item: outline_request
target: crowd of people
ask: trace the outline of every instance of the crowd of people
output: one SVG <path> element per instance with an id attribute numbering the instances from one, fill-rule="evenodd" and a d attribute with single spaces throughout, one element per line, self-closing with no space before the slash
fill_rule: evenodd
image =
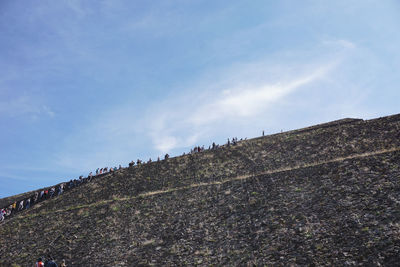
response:
<path id="1" fill-rule="evenodd" d="M 238 142 L 244 140 L 241 138 L 239 141 L 238 139 L 237 137 L 233 137 L 232 139 L 227 138 L 227 144 L 226 142 L 225 146 L 229 147 L 229 146 L 238 144 Z M 207 149 L 205 149 L 204 145 L 202 146 L 196 146 L 190 150 L 190 154 L 199 153 L 207 150 Z M 214 141 L 208 148 L 208 150 L 214 150 L 221 148 L 219 147 L 221 146 L 217 144 L 216 145 Z M 222 148 L 224 146 L 223 144 Z M 182 154 L 185 155 L 185 154 L 186 153 Z"/>
<path id="2" fill-rule="evenodd" d="M 119 167 L 110 167 L 97 168 L 95 171 L 95 176 L 91 171 L 87 177 L 80 176 L 78 179 L 72 179 L 68 182 L 64 182 L 55 186 L 37 191 L 32 195 L 27 198 L 17 201 L 4 208 L 0 208 L 0 222 L 17 212 L 27 209 L 40 202 L 61 195 L 66 191 L 85 183 L 92 181 L 93 177 L 102 175 L 108 173 L 112 173 L 123 168 L 120 164 Z M 36 267 L 58 267 L 58 266 L 54 259 L 49 254 L 46 258 L 42 257 L 37 260 L 35 264 Z M 208 150 L 214 150 L 218 149 L 221 147 L 235 145 L 243 139 L 239 140 L 235 137 L 230 140 L 229 137 L 226 144 L 221 146 L 213 142 L 208 148 Z M 199 153 L 207 150 L 204 146 L 196 146 L 190 150 L 190 154 Z M 61 260 L 60 267 L 67 267 L 65 260 Z M 136 162 L 137 166 L 143 164 L 142 160 L 138 159 Z M 132 167 L 136 164 L 132 160 L 128 167 Z M 170 157 L 169 154 L 165 154 L 164 160 L 166 160 Z M 151 157 L 146 163 L 152 163 Z M 160 162 L 160 157 L 158 157 L 156 161 Z M 264 130 L 262 134 L 264 137 Z"/>
<path id="3" fill-rule="evenodd" d="M 247 140 L 247 138 L 243 139 L 242 137 L 240 140 L 237 139 L 239 138 L 235 137 L 231 139 L 228 138 L 227 142 L 226 144 L 221 146 L 217 144 L 216 145 L 214 141 L 207 149 L 203 146 L 195 146 L 195 147 L 191 149 L 189 154 L 193 154 L 203 152 L 207 150 L 215 150 L 225 146 L 229 147 L 229 146 L 233 145 L 237 145 L 238 143 L 240 141 Z M 140 165 L 142 164 L 149 163 L 153 162 L 151 158 L 146 162 L 143 161 L 139 159 L 138 158 L 136 162 L 132 160 L 129 164 L 129 167 L 132 167 L 136 165 Z M 165 160 L 167 160 L 169 158 L 169 154 L 165 154 L 164 159 Z M 158 163 L 160 161 L 160 157 L 158 157 L 157 160 Z M 185 151 L 182 155 L 182 156 L 186 155 Z"/>
<path id="4" fill-rule="evenodd" d="M 67 191 L 80 185 L 91 181 L 94 176 L 97 176 L 107 173 L 118 171 L 117 167 L 106 167 L 102 168 L 96 168 L 96 175 L 94 175 L 91 171 L 87 177 L 79 176 L 79 179 L 72 179 L 68 182 L 64 182 L 52 187 L 39 190 L 35 192 L 30 196 L 20 200 L 15 201 L 7 206 L 0 209 L 0 222 L 20 211 L 25 210 L 30 208 L 34 205 L 45 200 L 58 196 L 64 193 L 64 191 Z M 119 169 L 121 169 L 121 165 L 119 165 Z"/>
<path id="5" fill-rule="evenodd" d="M 87 177 L 80 176 L 78 179 L 74 179 L 49 188 L 37 191 L 32 195 L 27 198 L 12 203 L 8 206 L 0 209 L 0 222 L 17 212 L 27 209 L 40 202 L 54 197 L 63 194 L 64 190 L 69 190 L 80 185 L 91 181 L 93 177 L 101 175 L 107 173 L 112 173 L 123 167 L 120 164 L 119 167 L 109 167 L 97 168 L 95 171 L 95 176 L 91 171 Z M 240 141 L 244 140 L 242 138 L 238 141 L 238 137 L 231 138 L 233 139 L 228 139 L 226 144 L 221 146 L 214 143 L 208 147 L 208 150 L 214 150 L 227 146 L 236 145 Z M 207 150 L 204 146 L 196 146 L 190 150 L 190 154 L 199 153 Z M 139 165 L 146 163 L 137 158 L 136 164 Z M 129 167 L 133 167 L 135 164 L 134 160 L 129 163 Z M 169 154 L 165 154 L 164 159 L 165 161 L 170 157 Z M 152 163 L 151 157 L 147 162 L 148 163 Z M 160 156 L 157 159 L 158 163 L 160 160 Z M 264 136 L 264 130 L 263 133 Z"/>

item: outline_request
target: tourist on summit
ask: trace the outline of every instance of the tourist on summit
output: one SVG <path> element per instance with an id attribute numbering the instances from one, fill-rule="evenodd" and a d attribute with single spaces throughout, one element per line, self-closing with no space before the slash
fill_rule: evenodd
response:
<path id="1" fill-rule="evenodd" d="M 44 262 L 43 264 L 42 258 L 38 258 L 37 263 L 36 261 L 35 267 L 44 267 Z"/>
<path id="2" fill-rule="evenodd" d="M 44 197 L 44 191 L 43 189 L 40 193 L 39 199 L 42 200 Z"/>
<path id="3" fill-rule="evenodd" d="M 15 201 L 12 205 L 12 211 L 15 211 L 16 210 L 16 206 L 17 204 Z"/>
<path id="4" fill-rule="evenodd" d="M 36 203 L 38 201 L 39 193 L 36 191 L 33 198 L 33 203 Z"/>
<path id="5" fill-rule="evenodd" d="M 31 200 L 29 197 L 26 201 L 26 208 L 25 206 L 26 209 L 30 208 L 30 204 Z"/>
<path id="6" fill-rule="evenodd" d="M 96 175 L 100 174 L 99 173 L 99 168 L 97 168 L 96 171 Z"/>

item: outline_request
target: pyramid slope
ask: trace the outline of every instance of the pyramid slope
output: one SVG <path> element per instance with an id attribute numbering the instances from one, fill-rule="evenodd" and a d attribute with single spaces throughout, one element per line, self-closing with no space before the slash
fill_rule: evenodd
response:
<path id="1" fill-rule="evenodd" d="M 17 263 L 29 267 L 38 255 L 44 255 L 48 249 L 58 259 L 65 258 L 70 265 L 100 266 L 169 265 L 197 265 L 295 264 L 338 265 L 349 263 L 392 265 L 399 260 L 400 187 L 399 116 L 393 116 L 369 121 L 354 121 L 249 140 L 234 146 L 125 169 L 113 175 L 108 175 L 20 213 L 0 226 L 1 242 L 0 247 L 1 263 Z"/>

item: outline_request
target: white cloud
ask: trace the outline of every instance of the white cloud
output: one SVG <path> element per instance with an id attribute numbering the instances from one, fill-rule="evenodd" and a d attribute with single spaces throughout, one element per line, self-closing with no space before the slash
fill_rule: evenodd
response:
<path id="1" fill-rule="evenodd" d="M 343 39 L 327 39 L 322 42 L 323 45 L 328 46 L 340 48 L 349 49 L 353 49 L 357 47 L 357 45 L 349 40 Z"/>
<path id="2" fill-rule="evenodd" d="M 45 105 L 42 106 L 42 111 L 43 113 L 48 115 L 49 117 L 54 118 L 56 114 L 55 113 L 55 112 L 51 110 L 51 108 Z"/>
<path id="3" fill-rule="evenodd" d="M 298 78 L 295 80 L 273 84 L 249 85 L 245 87 L 234 88 L 226 90 L 219 96 L 215 102 L 206 105 L 196 111 L 190 116 L 189 120 L 192 124 L 197 126 L 211 123 L 217 120 L 226 119 L 233 117 L 247 117 L 254 116 L 269 108 L 270 105 L 303 86 L 319 78 L 323 77 L 326 72 L 332 67 L 330 66 L 325 66 L 318 69 L 312 73 Z M 203 115 L 207 113 L 207 117 Z"/>
<path id="4" fill-rule="evenodd" d="M 156 157 L 162 153 L 181 153 L 177 149 L 191 147 L 211 138 L 227 134 L 236 135 L 235 131 L 241 128 L 262 129 L 260 125 L 278 123 L 279 127 L 286 128 L 279 120 L 283 117 L 278 113 L 287 109 L 292 112 L 297 108 L 316 109 L 318 104 L 310 103 L 325 93 L 323 87 L 336 78 L 333 74 L 341 69 L 337 67 L 349 51 L 338 49 L 342 44 L 338 43 L 327 47 L 316 45 L 319 50 L 306 59 L 303 55 L 296 57 L 296 52 L 286 52 L 255 62 L 243 62 L 229 65 L 226 69 L 208 69 L 203 76 L 188 84 L 175 88 L 176 93 L 161 101 L 155 102 L 145 108 L 132 105 L 131 101 L 103 110 L 96 120 L 63 140 L 57 159 L 57 164 L 64 167 L 89 170 L 100 165 L 118 164 L 138 158 Z M 310 88 L 314 89 L 312 99 L 301 98 L 307 94 L 300 91 L 310 92 Z M 298 93 L 300 97 L 293 100 L 293 96 Z M 321 56 L 321 50 L 326 51 Z"/>
<path id="5" fill-rule="evenodd" d="M 87 13 L 87 12 L 83 6 L 82 7 L 82 2 L 74 0 L 71 0 L 64 2 L 69 9 L 73 12 L 80 18 L 84 17 Z"/>
<path id="6" fill-rule="evenodd" d="M 178 141 L 176 137 L 170 136 L 165 136 L 161 135 L 154 138 L 154 144 L 157 149 L 163 152 L 167 152 L 174 148 L 178 145 Z"/>
<path id="7" fill-rule="evenodd" d="M 304 65 L 299 67 L 298 74 L 291 68 L 286 68 L 286 74 L 269 80 L 261 78 L 263 73 L 259 68 L 265 68 L 265 75 L 275 66 L 259 64 L 245 64 L 246 68 L 242 66 L 225 76 L 222 81 L 215 81 L 203 86 L 207 88 L 213 88 L 212 91 L 193 90 L 188 96 L 177 99 L 173 97 L 157 109 L 155 113 L 163 113 L 161 117 L 152 112 L 149 117 L 158 119 L 152 121 L 149 130 L 155 148 L 162 152 L 170 151 L 175 148 L 185 147 L 194 145 L 208 129 L 215 129 L 221 127 L 221 124 L 227 121 L 232 121 L 254 119 L 261 116 L 285 99 L 285 97 L 307 85 L 325 77 L 326 74 L 338 64 L 336 60 L 325 64 L 310 66 Z M 241 76 L 243 79 L 237 87 L 236 83 Z M 251 78 L 252 72 L 257 74 Z"/>
<path id="8" fill-rule="evenodd" d="M 48 106 L 44 105 L 40 105 L 36 99 L 25 94 L 14 98 L 0 102 L 0 116 L 15 117 L 23 116 L 27 116 L 32 119 L 36 119 L 42 116 L 46 116 L 52 118 L 55 116 L 55 112 Z"/>

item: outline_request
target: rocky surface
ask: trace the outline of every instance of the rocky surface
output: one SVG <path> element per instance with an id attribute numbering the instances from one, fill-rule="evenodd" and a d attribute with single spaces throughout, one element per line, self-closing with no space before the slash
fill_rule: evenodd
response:
<path id="1" fill-rule="evenodd" d="M 95 266 L 226 265 L 249 266 L 280 265 L 377 265 L 396 266 L 400 260 L 400 115 L 367 121 L 357 120 L 345 120 L 270 136 L 243 141 L 237 145 L 129 168 L 104 176 L 55 198 L 22 212 L 0 225 L 0 264 L 14 263 L 30 267 L 36 258 L 49 252 L 59 261 L 64 258 L 70 266 Z"/>

